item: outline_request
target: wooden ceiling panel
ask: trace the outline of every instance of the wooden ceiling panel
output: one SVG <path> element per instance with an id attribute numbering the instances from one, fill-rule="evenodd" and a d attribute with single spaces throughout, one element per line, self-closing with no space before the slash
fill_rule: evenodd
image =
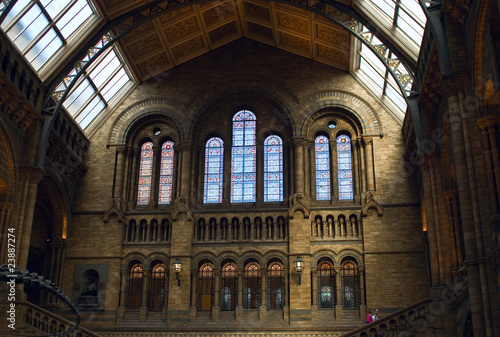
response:
<path id="1" fill-rule="evenodd" d="M 350 34 L 327 19 L 300 8 L 281 3 L 258 0 L 223 0 L 225 1 L 209 2 L 180 8 L 147 22 L 135 29 L 121 40 L 120 45 L 123 49 L 125 57 L 141 80 L 152 77 L 183 62 L 242 37 L 246 37 L 264 43 L 307 57 L 344 70 L 349 70 Z M 102 0 L 100 7 L 106 12 L 105 17 L 111 18 L 125 13 L 150 1 L 147 0 L 128 1 L 114 0 Z M 331 6 L 331 12 L 336 10 Z"/>

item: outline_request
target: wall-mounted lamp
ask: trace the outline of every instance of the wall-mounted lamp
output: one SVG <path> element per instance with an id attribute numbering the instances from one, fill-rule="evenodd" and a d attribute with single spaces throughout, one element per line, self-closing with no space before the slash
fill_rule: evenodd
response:
<path id="1" fill-rule="evenodd" d="M 176 276 L 176 278 L 178 286 L 180 286 L 181 281 L 180 283 L 179 273 L 181 272 L 182 268 L 182 263 L 180 259 L 176 258 L 172 264 L 172 268 Z"/>
<path id="2" fill-rule="evenodd" d="M 304 262 L 299 255 L 295 260 L 294 263 L 294 268 L 295 270 L 298 274 L 298 284 L 301 285 L 301 274 L 304 268 Z"/>

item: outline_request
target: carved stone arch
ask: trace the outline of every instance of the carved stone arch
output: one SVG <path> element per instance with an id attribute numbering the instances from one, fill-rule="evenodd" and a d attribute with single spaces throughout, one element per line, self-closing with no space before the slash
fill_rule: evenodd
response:
<path id="1" fill-rule="evenodd" d="M 160 116 L 170 123 L 178 132 L 181 140 L 184 140 L 185 130 L 188 130 L 191 123 L 190 118 L 184 112 L 186 111 L 185 107 L 180 104 L 160 99 L 149 99 L 137 103 L 122 112 L 118 118 L 116 118 L 110 130 L 108 137 L 108 145 L 119 145 L 126 144 L 127 135 L 132 127 L 139 121 L 152 116 Z"/>
<path id="2" fill-rule="evenodd" d="M 351 93 L 340 91 L 318 93 L 302 101 L 296 115 L 296 121 L 295 126 L 298 128 L 293 132 L 298 136 L 304 136 L 304 134 L 309 127 L 319 115 L 314 115 L 319 111 L 329 108 L 339 108 L 349 113 L 354 117 L 353 121 L 358 122 L 361 128 L 361 133 L 365 135 L 383 135 L 382 124 L 380 119 L 374 109 L 365 101 L 361 98 L 356 96 Z"/>
<path id="3" fill-rule="evenodd" d="M 190 130 L 188 138 L 194 138 L 198 133 L 204 120 L 204 116 L 208 111 L 212 110 L 217 106 L 226 102 L 233 97 L 243 97 L 248 96 L 257 97 L 279 111 L 284 119 L 284 122 L 290 125 L 290 130 L 294 130 L 294 120 L 291 113 L 297 109 L 298 105 L 298 101 L 280 85 L 271 81 L 260 78 L 239 78 L 237 79 L 225 80 L 209 88 L 204 92 L 199 94 L 196 99 L 192 101 L 187 110 L 195 112 L 192 118 L 194 122 Z"/>
<path id="4" fill-rule="evenodd" d="M 250 260 L 256 260 L 261 267 L 263 266 L 263 258 L 261 253 L 257 251 L 249 251 L 251 252 L 247 252 L 241 255 L 241 264 L 244 269 L 245 266 L 247 261 Z"/>
<path id="5" fill-rule="evenodd" d="M 221 269 L 222 265 L 223 262 L 227 260 L 231 260 L 235 262 L 238 268 L 241 268 L 241 260 L 239 254 L 235 252 L 229 251 L 227 251 L 223 253 L 216 257 L 215 265 L 215 269 Z"/>
<path id="6" fill-rule="evenodd" d="M 320 260 L 323 258 L 328 258 L 335 266 L 335 262 L 336 256 L 335 252 L 328 250 L 321 250 L 313 254 L 311 261 L 311 266 L 310 264 L 311 270 L 312 270 L 316 269 Z"/>
<path id="7" fill-rule="evenodd" d="M 200 263 L 205 260 L 211 261 L 215 269 L 217 259 L 215 255 L 211 252 L 206 251 L 208 252 L 201 252 L 194 257 L 193 257 L 191 265 L 191 269 L 194 270 L 198 270 L 200 267 Z"/>
<path id="8" fill-rule="evenodd" d="M 163 253 L 159 253 L 155 252 L 157 253 L 152 253 L 146 257 L 145 261 L 144 262 L 144 269 L 149 270 L 153 267 L 152 264 L 156 261 L 160 261 L 166 265 L 164 266 L 169 266 L 169 257 Z"/>
<path id="9" fill-rule="evenodd" d="M 266 267 L 267 268 L 269 264 L 270 261 L 276 259 L 280 260 L 283 264 L 283 269 L 288 269 L 288 257 L 285 253 L 278 251 L 270 251 L 263 256 L 262 265 Z"/>
<path id="10" fill-rule="evenodd" d="M 50 168 L 47 168 L 44 176 L 38 185 L 36 201 L 37 203 L 43 201 L 40 199 L 46 199 L 51 209 L 51 219 L 52 233 L 51 240 L 67 237 L 68 226 L 71 222 L 71 216 L 69 202 L 69 194 L 65 186 L 58 177 L 56 172 Z"/>
<path id="11" fill-rule="evenodd" d="M 356 262 L 358 266 L 358 267 L 363 266 L 364 266 L 364 262 L 363 257 L 361 253 L 353 249 L 346 249 L 339 252 L 339 253 L 336 257 L 334 263 L 335 261 L 335 266 L 340 266 L 342 262 L 346 257 L 353 258 Z"/>
<path id="12" fill-rule="evenodd" d="M 144 271 L 145 269 L 145 264 L 146 258 L 142 253 L 134 252 L 126 255 L 122 260 L 122 268 L 124 268 L 127 270 L 129 270 L 133 261 L 138 261 L 142 264 L 143 268 Z"/>

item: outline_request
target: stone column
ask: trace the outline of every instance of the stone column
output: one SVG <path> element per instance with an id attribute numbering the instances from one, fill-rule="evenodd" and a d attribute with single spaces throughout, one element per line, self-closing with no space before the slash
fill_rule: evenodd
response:
<path id="1" fill-rule="evenodd" d="M 494 160 L 498 161 L 498 149 L 495 149 L 496 145 L 496 137 L 495 122 L 490 125 L 490 121 L 482 119 L 478 122 L 480 128 L 485 160 L 489 189 L 492 208 L 492 214 L 498 214 L 499 210 L 499 197 L 498 193 L 500 193 L 499 186 L 500 183 L 496 174 L 495 169 Z M 492 154 L 495 150 L 497 158 Z"/>
<path id="2" fill-rule="evenodd" d="M 191 171 L 191 157 L 192 143 L 188 142 L 181 143 L 182 153 L 182 158 L 181 183 L 181 187 L 180 196 L 185 197 L 189 197 L 190 193 L 191 179 L 192 178 Z"/>
<path id="3" fill-rule="evenodd" d="M 196 319 L 197 309 L 197 295 L 198 275 L 198 271 L 194 269 L 192 269 L 191 282 L 191 305 L 189 311 L 189 321 L 193 323 Z"/>
<path id="4" fill-rule="evenodd" d="M 310 162 L 309 178 L 310 194 L 313 200 L 316 200 L 316 178 L 315 173 L 316 175 L 315 164 L 315 144 L 313 144 L 315 143 L 309 144 L 309 164 Z"/>
<path id="5" fill-rule="evenodd" d="M 212 308 L 212 321 L 217 321 L 219 320 L 220 306 L 220 270 L 216 270 L 214 272 L 215 276 L 215 280 L 214 301 L 214 305 Z"/>
<path id="6" fill-rule="evenodd" d="M 122 197 L 124 180 L 125 162 L 125 156 L 126 150 L 125 146 L 116 146 L 116 157 L 115 178 L 113 196 L 113 202 L 118 209 L 120 209 Z"/>
<path id="7" fill-rule="evenodd" d="M 149 206 L 153 207 L 157 206 L 158 202 L 159 185 L 160 165 L 161 160 L 160 159 L 161 152 L 161 148 L 155 145 L 153 148 L 153 152 L 152 175 L 151 184 L 150 197 Z"/>
<path id="8" fill-rule="evenodd" d="M 151 275 L 150 271 L 144 269 L 143 272 L 142 297 L 141 295 L 141 306 L 139 310 L 139 321 L 144 321 L 147 319 L 148 313 L 148 306 L 147 308 L 148 303 L 149 287 Z"/>
<path id="9" fill-rule="evenodd" d="M 294 194 L 300 193 L 303 194 L 304 192 L 304 159 L 303 138 L 294 138 L 293 142 L 294 144 L 294 155 L 295 159 L 294 163 L 295 181 L 295 189 Z"/>
<path id="10" fill-rule="evenodd" d="M 312 307 L 311 318 L 313 322 L 317 322 L 319 317 L 318 316 L 318 273 L 317 269 L 312 271 L 311 276 L 312 296 Z"/>
<path id="11" fill-rule="evenodd" d="M 356 199 L 356 195 L 360 195 L 360 176 L 359 167 L 360 163 L 359 154 L 359 143 L 357 139 L 353 139 L 351 140 L 352 144 L 352 149 L 353 157 L 352 161 L 353 179 L 353 185 L 354 199 Z"/>
<path id="12" fill-rule="evenodd" d="M 133 209 L 137 202 L 137 197 L 138 193 L 137 188 L 137 183 L 139 172 L 138 166 L 139 160 L 140 150 L 135 148 L 130 151 L 129 157 L 132 162 L 131 167 L 132 167 L 131 172 L 130 183 L 128 187 L 129 193 L 128 209 Z"/>
<path id="13" fill-rule="evenodd" d="M 341 280 L 341 267 L 339 266 L 335 266 L 334 268 L 335 272 L 336 292 L 336 298 L 335 315 L 335 319 L 340 321 L 343 317 L 342 293 L 341 288 L 342 287 Z"/>
<path id="14" fill-rule="evenodd" d="M 16 224 L 16 234 L 17 262 L 17 266 L 24 270 L 27 265 L 33 220 L 38 184 L 43 179 L 43 174 L 40 170 L 31 168 L 21 168 L 19 176 L 19 196 L 16 201 L 17 209 L 17 217 L 13 219 Z"/>
<path id="15" fill-rule="evenodd" d="M 235 321 L 240 324 L 243 318 L 243 270 L 238 269 L 237 272 L 238 281 L 237 288 L 237 300 L 235 314 Z"/>
<path id="16" fill-rule="evenodd" d="M 121 322 L 124 319 L 126 311 L 126 297 L 128 285 L 128 275 L 129 277 L 127 266 L 121 265 L 120 276 L 121 274 L 120 281 L 120 282 L 119 305 L 117 311 L 117 322 Z"/>
<path id="17" fill-rule="evenodd" d="M 366 176 L 367 186 L 366 186 L 368 191 L 374 191 L 375 189 L 374 172 L 373 149 L 373 139 L 371 138 L 365 137 L 364 139 L 363 137 L 364 147 L 365 158 Z"/>
<path id="18" fill-rule="evenodd" d="M 358 266 L 360 285 L 360 310 L 359 315 L 360 313 L 360 319 L 364 319 L 365 318 L 367 314 L 367 310 L 365 300 L 365 290 L 364 286 L 365 282 L 365 278 L 364 267 L 362 266 Z"/>
<path id="19" fill-rule="evenodd" d="M 261 321 L 265 321 L 267 316 L 267 268 L 263 267 L 261 267 L 261 305 L 259 309 L 259 318 Z"/>

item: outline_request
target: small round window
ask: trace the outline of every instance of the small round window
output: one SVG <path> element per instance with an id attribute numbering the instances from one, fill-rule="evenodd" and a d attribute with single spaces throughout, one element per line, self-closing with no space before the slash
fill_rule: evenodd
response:
<path id="1" fill-rule="evenodd" d="M 332 120 L 328 122 L 328 128 L 333 129 L 336 127 L 337 123 L 336 121 Z"/>
<path id="2" fill-rule="evenodd" d="M 155 136 L 159 136 L 162 132 L 160 128 L 157 127 L 153 129 L 153 133 Z"/>

